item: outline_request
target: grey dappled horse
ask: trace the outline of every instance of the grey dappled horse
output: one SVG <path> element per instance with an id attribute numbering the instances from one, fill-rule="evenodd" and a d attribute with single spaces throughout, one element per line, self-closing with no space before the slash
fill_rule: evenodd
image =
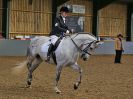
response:
<path id="1" fill-rule="evenodd" d="M 68 66 L 72 67 L 75 70 L 79 72 L 79 75 L 78 80 L 74 85 L 74 89 L 77 89 L 81 82 L 82 74 L 82 70 L 80 66 L 77 63 L 79 57 L 83 59 L 85 62 L 88 59 L 92 52 L 99 44 L 99 42 L 96 37 L 90 34 L 86 33 L 75 33 L 77 34 L 72 34 L 74 35 L 64 37 L 59 45 L 55 51 L 57 65 L 56 68 L 56 76 L 55 91 L 58 93 L 62 92 L 58 89 L 58 80 L 59 82 L 61 72 L 63 67 Z M 27 52 L 27 60 L 28 74 L 27 83 L 28 87 L 30 87 L 32 79 L 32 74 L 34 70 L 38 67 L 40 63 L 44 61 L 47 57 L 47 52 L 49 44 L 50 44 L 49 37 L 43 36 L 41 37 L 37 37 L 31 40 L 30 45 Z M 52 58 L 50 60 L 50 64 L 55 64 Z"/>

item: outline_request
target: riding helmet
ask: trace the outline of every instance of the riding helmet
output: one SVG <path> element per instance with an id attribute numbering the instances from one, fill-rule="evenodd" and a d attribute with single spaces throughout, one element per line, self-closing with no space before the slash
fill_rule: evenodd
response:
<path id="1" fill-rule="evenodd" d="M 69 11 L 69 10 L 66 6 L 62 6 L 64 7 L 61 7 L 60 12 L 64 12 L 68 13 Z"/>

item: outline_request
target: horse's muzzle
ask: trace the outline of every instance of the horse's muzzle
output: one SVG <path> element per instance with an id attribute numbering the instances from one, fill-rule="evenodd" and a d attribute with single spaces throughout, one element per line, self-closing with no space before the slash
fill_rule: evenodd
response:
<path id="1" fill-rule="evenodd" d="M 84 61 L 87 61 L 87 58 L 83 58 Z"/>

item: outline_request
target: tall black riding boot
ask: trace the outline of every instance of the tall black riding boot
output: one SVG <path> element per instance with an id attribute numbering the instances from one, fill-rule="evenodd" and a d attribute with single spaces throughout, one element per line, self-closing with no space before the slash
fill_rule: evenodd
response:
<path id="1" fill-rule="evenodd" d="M 51 43 L 49 46 L 49 48 L 47 54 L 47 60 L 44 61 L 48 62 L 50 61 L 50 56 L 53 50 L 54 45 Z"/>

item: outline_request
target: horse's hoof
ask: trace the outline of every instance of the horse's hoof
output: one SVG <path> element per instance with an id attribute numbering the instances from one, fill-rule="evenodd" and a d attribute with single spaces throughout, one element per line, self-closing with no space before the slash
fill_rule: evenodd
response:
<path id="1" fill-rule="evenodd" d="M 57 95 L 58 94 L 62 93 L 60 91 L 56 91 Z"/>
<path id="2" fill-rule="evenodd" d="M 75 83 L 74 85 L 74 88 L 75 90 L 79 88 L 78 87 Z"/>
<path id="3" fill-rule="evenodd" d="M 25 88 L 31 88 L 31 86 L 30 85 L 26 85 Z"/>
<path id="4" fill-rule="evenodd" d="M 60 94 L 62 92 L 56 87 L 55 86 L 55 90 L 57 94 Z"/>
<path id="5" fill-rule="evenodd" d="M 29 85 L 30 87 L 31 83 L 30 81 L 29 81 L 27 81 L 27 85 Z"/>

